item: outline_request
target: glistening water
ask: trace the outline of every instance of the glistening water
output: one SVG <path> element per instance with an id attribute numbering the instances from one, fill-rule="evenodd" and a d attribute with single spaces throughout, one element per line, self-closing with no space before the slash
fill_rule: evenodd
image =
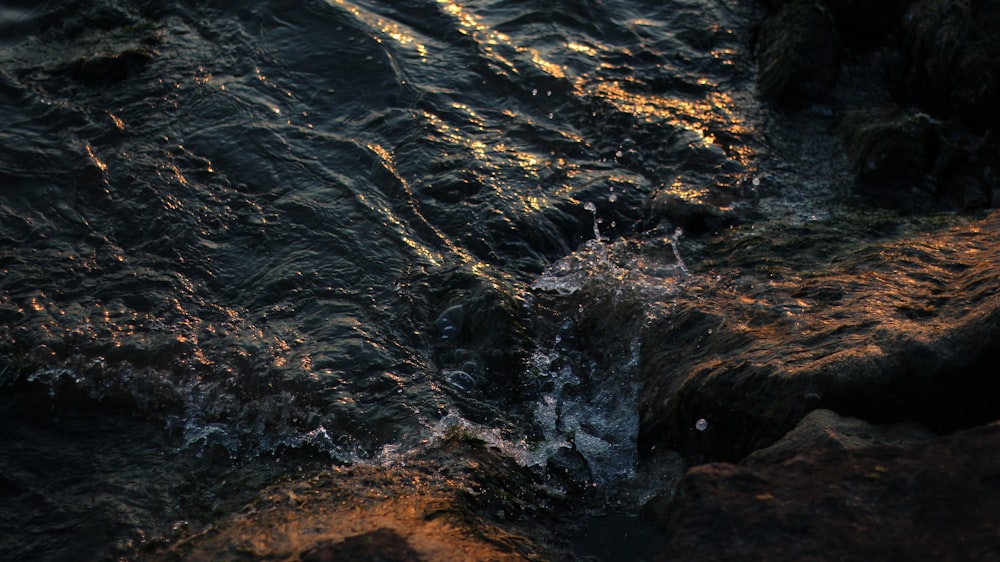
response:
<path id="1" fill-rule="evenodd" d="M 0 447 L 0 553 L 4 559 L 73 560 L 114 557 L 133 543 L 228 502 L 226 478 L 245 478 L 254 458 L 274 459 L 260 479 L 287 469 L 280 459 L 297 454 L 337 463 L 382 462 L 422 448 L 453 426 L 466 427 L 527 466 L 575 458 L 581 477 L 600 487 L 631 477 L 636 463 L 636 331 L 689 282 L 685 245 L 694 239 L 656 215 L 655 201 L 677 201 L 725 215 L 754 204 L 758 187 L 754 130 L 762 119 L 752 91 L 749 3 L 736 0 L 454 0 L 44 1 L 0 1 L 0 388 Z"/>

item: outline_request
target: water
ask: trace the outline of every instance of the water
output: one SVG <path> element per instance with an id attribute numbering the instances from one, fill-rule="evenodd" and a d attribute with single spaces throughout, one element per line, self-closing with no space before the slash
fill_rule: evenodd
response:
<path id="1" fill-rule="evenodd" d="M 0 492 L 14 503 L 3 518 L 2 552 L 65 560 L 78 547 L 99 558 L 183 519 L 193 510 L 164 499 L 199 495 L 185 481 L 164 479 L 146 495 L 120 485 L 211 456 L 233 472 L 256 458 L 273 459 L 279 474 L 290 456 L 344 463 L 385 462 L 431 444 L 451 426 L 475 432 L 527 466 L 544 467 L 574 454 L 579 477 L 601 486 L 631 477 L 636 464 L 636 333 L 692 280 L 683 257 L 698 243 L 649 207 L 664 197 L 728 214 L 751 207 L 761 194 L 754 131 L 764 115 L 753 97 L 748 6 L 736 0 L 546 2 L 470 1 L 97 2 L 0 2 L 0 271 L 0 346 L 5 424 L 15 429 L 1 440 L 10 451 Z M 48 537 L 86 517 L 64 507 L 94 495 L 106 499 L 96 517 L 109 531 L 96 541 L 80 529 L 54 543 Z M 89 447 L 103 464 L 73 476 L 57 467 Z M 47 479 L 63 491 L 36 502 L 28 491 Z M 77 427 L 93 413 L 108 426 Z M 61 511 L 48 523 L 36 519 L 54 505 Z M 225 497 L 224 484 L 205 492 Z M 33 524 L 16 523 L 27 512 Z"/>

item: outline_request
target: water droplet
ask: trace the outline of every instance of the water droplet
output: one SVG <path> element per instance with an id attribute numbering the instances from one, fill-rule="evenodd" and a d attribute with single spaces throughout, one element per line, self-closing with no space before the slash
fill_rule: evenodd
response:
<path id="1" fill-rule="evenodd" d="M 532 92 L 532 96 L 536 96 L 538 92 L 538 90 L 537 89 L 533 89 Z"/>
<path id="2" fill-rule="evenodd" d="M 617 194 L 613 193 L 611 193 L 608 198 L 609 202 L 613 203 L 617 201 Z"/>
<path id="3" fill-rule="evenodd" d="M 595 214 L 597 210 L 595 204 L 589 201 L 584 204 L 584 208 L 589 211 Z"/>
<path id="4" fill-rule="evenodd" d="M 708 423 L 706 419 L 702 418 L 697 420 L 695 424 L 695 428 L 699 431 L 704 431 L 708 428 Z"/>
<path id="5" fill-rule="evenodd" d="M 754 177 L 751 182 L 755 187 L 760 185 L 761 182 L 759 177 Z"/>
<path id="6" fill-rule="evenodd" d="M 623 152 L 620 150 L 618 150 L 615 154 L 616 158 L 620 158 L 623 156 Z"/>

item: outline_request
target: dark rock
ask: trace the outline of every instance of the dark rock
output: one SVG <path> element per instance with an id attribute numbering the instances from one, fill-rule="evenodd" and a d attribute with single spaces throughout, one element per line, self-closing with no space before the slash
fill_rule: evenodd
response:
<path id="1" fill-rule="evenodd" d="M 761 27 L 757 43 L 758 76 L 757 80 L 759 92 L 763 97 L 773 99 L 783 106 L 796 108 L 826 99 L 839 74 L 840 48 L 834 20 L 828 10 L 819 3 L 805 2 L 794 2 L 783 5 L 778 12 L 766 20 Z"/>
<path id="2" fill-rule="evenodd" d="M 193 526 L 177 536 L 151 541 L 130 559 L 157 561 L 273 560 L 390 562 L 491 560 L 500 561 L 547 560 L 570 560 L 568 553 L 550 545 L 554 543 L 553 520 L 546 517 L 543 506 L 561 505 L 561 499 L 548 493 L 538 477 L 476 440 L 453 436 L 395 466 L 359 465 L 312 472 L 266 487 L 239 512 L 218 513 L 204 529 Z"/>
<path id="3" fill-rule="evenodd" d="M 120 7 L 101 7 L 86 5 L 74 7 L 64 6 L 48 16 L 49 21 L 42 24 L 43 38 L 60 54 L 49 61 L 53 72 L 69 77 L 79 83 L 91 87 L 105 86 L 119 82 L 135 74 L 148 65 L 157 55 L 156 49 L 163 41 L 165 31 L 162 26 Z"/>
<path id="4" fill-rule="evenodd" d="M 684 233 L 697 236 L 701 234 L 716 232 L 736 222 L 735 217 L 721 210 L 718 205 L 685 199 L 673 193 L 663 191 L 652 198 L 649 205 L 649 214 L 647 220 L 650 225 L 661 226 L 664 221 L 669 224 L 669 228 L 681 228 Z"/>
<path id="5" fill-rule="evenodd" d="M 783 462 L 749 467 L 721 463 L 695 466 L 682 478 L 675 509 L 666 527 L 671 538 L 661 560 L 706 561 L 910 560 L 1000 560 L 1000 544 L 997 540 L 996 514 L 1000 512 L 1000 424 L 994 423 L 909 449 L 883 445 L 854 450 L 825 449 L 802 453 Z"/>
<path id="6" fill-rule="evenodd" d="M 560 449 L 549 458 L 547 464 L 548 469 L 555 474 L 563 475 L 572 482 L 587 483 L 592 482 L 592 477 L 588 463 L 585 457 L 577 450 L 564 447 Z"/>
<path id="7" fill-rule="evenodd" d="M 334 562 L 350 560 L 356 562 L 419 562 L 421 559 L 405 539 L 392 529 L 382 528 L 373 531 L 350 537 L 338 542 L 328 542 L 319 544 L 307 550 L 299 556 L 301 562 Z"/>
<path id="8" fill-rule="evenodd" d="M 843 112 L 835 121 L 834 129 L 841 137 L 855 175 L 857 189 L 866 201 L 880 207 L 900 209 L 908 212 L 946 210 L 967 211 L 992 207 L 992 191 L 1000 186 L 991 171 L 1000 165 L 1000 152 L 990 136 L 975 135 L 958 123 L 937 121 L 922 113 L 908 113 L 890 107 Z"/>
<path id="9" fill-rule="evenodd" d="M 898 30 L 900 17 L 912 0 L 886 0 L 879 2 L 871 2 L 864 0 L 816 0 L 812 3 L 821 6 L 829 12 L 835 23 L 839 38 L 845 47 L 855 52 L 865 52 L 882 44 Z M 763 0 L 762 4 L 771 12 L 777 12 L 789 4 L 802 3 L 802 0 Z"/>
<path id="10" fill-rule="evenodd" d="M 939 119 L 959 118 L 977 134 L 1000 124 L 1000 38 L 995 31 L 1000 28 L 1000 4 L 990 0 L 974 0 L 959 2 L 947 0 L 919 0 L 912 5 L 903 18 L 902 59 L 894 80 L 897 95 L 904 103 L 915 103 Z"/>
<path id="11" fill-rule="evenodd" d="M 146 65 L 154 56 L 153 51 L 142 47 L 133 47 L 113 52 L 83 56 L 68 64 L 65 69 L 66 74 L 81 83 L 90 86 L 98 86 L 111 84 L 123 80 L 140 68 Z"/>
<path id="12" fill-rule="evenodd" d="M 927 115 L 898 112 L 892 109 L 846 111 L 840 115 L 834 125 L 834 130 L 840 134 L 857 180 L 862 183 L 883 185 L 900 183 L 919 184 L 931 168 L 936 150 L 935 125 Z"/>
<path id="13" fill-rule="evenodd" d="M 675 308 L 644 331 L 640 360 L 640 453 L 672 448 L 697 457 L 737 461 L 757 449 L 773 444 L 813 409 L 824 408 L 880 423 L 918 421 L 939 434 L 1000 418 L 1000 381 L 995 366 L 1000 357 L 994 344 L 1000 334 L 1000 212 L 983 220 L 916 237 L 870 241 L 876 228 L 893 229 L 860 217 L 855 227 L 845 218 L 827 226 L 820 223 L 783 230 L 777 227 L 751 236 L 730 235 L 710 252 L 720 257 L 698 267 L 733 272 L 732 277 L 693 287 L 676 298 Z"/>
<path id="14" fill-rule="evenodd" d="M 843 417 L 830 410 L 820 409 L 811 412 L 791 431 L 771 446 L 755 451 L 741 462 L 747 465 L 767 464 L 802 453 L 823 450 L 852 450 L 884 445 L 907 446 L 923 443 L 935 439 L 935 435 L 919 424 L 907 423 L 876 425 L 857 418 Z"/>

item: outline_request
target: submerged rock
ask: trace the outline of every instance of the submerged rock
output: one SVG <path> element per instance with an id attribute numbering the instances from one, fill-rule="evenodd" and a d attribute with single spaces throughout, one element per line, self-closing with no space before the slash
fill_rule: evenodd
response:
<path id="1" fill-rule="evenodd" d="M 824 408 L 878 422 L 917 421 L 940 433 L 991 421 L 1000 416 L 1000 378 L 993 367 L 1000 358 L 993 343 L 1000 338 L 1000 212 L 986 218 L 930 233 L 907 235 L 905 222 L 859 218 L 855 227 L 849 221 L 784 228 L 772 224 L 766 231 L 718 243 L 714 259 L 699 266 L 703 272 L 724 271 L 728 277 L 690 289 L 678 296 L 672 313 L 657 320 L 645 333 L 640 361 L 640 453 L 674 447 L 695 457 L 735 461 L 778 440 L 812 410 Z M 695 426 L 701 418 L 707 421 L 703 431 Z"/>
<path id="2" fill-rule="evenodd" d="M 95 14 L 87 11 L 81 16 L 65 14 L 42 27 L 47 30 L 45 37 L 53 43 L 53 49 L 58 49 L 52 62 L 56 73 L 61 73 L 84 85 L 92 87 L 106 86 L 126 79 L 150 63 L 156 56 L 156 49 L 163 41 L 163 28 L 134 14 L 110 12 L 106 14 L 97 9 Z"/>
<path id="3" fill-rule="evenodd" d="M 90 86 L 106 85 L 123 80 L 140 68 L 146 65 L 154 56 L 154 52 L 150 49 L 138 46 L 131 46 L 123 49 L 84 55 L 66 64 L 65 73 L 80 83 Z"/>
<path id="4" fill-rule="evenodd" d="M 419 562 L 421 559 L 409 543 L 394 530 L 390 528 L 381 528 L 337 541 L 321 542 L 305 551 L 299 558 L 301 562 L 334 562 L 342 560 L 349 560 L 359 562 Z"/>
<path id="5" fill-rule="evenodd" d="M 847 154 L 858 182 L 865 185 L 890 185 L 905 183 L 915 187 L 930 172 L 934 159 L 936 135 L 934 122 L 925 114 L 910 114 L 889 109 L 847 111 L 839 116 L 834 128 L 843 140 Z"/>
<path id="6" fill-rule="evenodd" d="M 543 506 L 561 501 L 529 472 L 474 440 L 452 437 L 418 457 L 392 465 L 334 468 L 264 488 L 258 498 L 236 513 L 220 514 L 214 522 L 201 529 L 191 529 L 183 537 L 149 541 L 133 559 L 157 561 L 242 560 L 298 560 L 306 562 L 337 560 L 416 562 L 483 560 L 569 560 L 568 553 L 544 544 L 555 536 L 538 523 L 544 519 Z"/>
<path id="7" fill-rule="evenodd" d="M 1000 556 L 995 513 L 1000 512 L 1000 424 L 994 423 L 911 448 L 879 445 L 858 449 L 822 449 L 804 452 L 786 460 L 750 466 L 717 463 L 692 467 L 680 483 L 675 509 L 666 526 L 671 539 L 662 559 L 688 562 L 762 560 L 775 561 L 836 560 L 999 560 Z"/>
<path id="8" fill-rule="evenodd" d="M 851 0 L 764 0 L 770 14 L 762 23 L 756 48 L 759 94 L 792 111 L 819 104 L 830 115 L 835 107 L 853 108 L 839 117 L 836 127 L 856 173 L 858 190 L 869 204 L 912 212 L 965 211 L 994 207 L 1000 202 L 1000 183 L 993 177 L 1000 162 L 1000 151 L 992 133 L 1000 123 L 1000 41 L 994 31 L 1000 26 L 999 4 L 980 0 L 956 3 L 945 0 L 896 0 L 874 3 Z M 866 75 L 866 79 L 838 85 L 839 75 Z"/>

